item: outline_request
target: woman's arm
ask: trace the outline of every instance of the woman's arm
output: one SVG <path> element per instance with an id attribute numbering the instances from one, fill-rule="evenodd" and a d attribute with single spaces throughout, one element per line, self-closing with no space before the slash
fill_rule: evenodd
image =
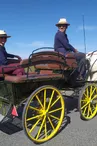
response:
<path id="1" fill-rule="evenodd" d="M 18 58 L 19 62 L 20 61 L 22 60 L 20 56 L 7 53 L 7 57 L 12 58 Z"/>

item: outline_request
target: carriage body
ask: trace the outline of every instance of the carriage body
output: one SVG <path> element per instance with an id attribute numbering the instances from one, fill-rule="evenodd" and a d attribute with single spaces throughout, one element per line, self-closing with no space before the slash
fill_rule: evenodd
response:
<path id="1" fill-rule="evenodd" d="M 78 65 L 72 53 L 68 54 L 65 56 L 57 52 L 53 51 L 47 51 L 42 51 L 34 53 L 31 54 L 28 59 L 22 60 L 19 65 L 18 67 L 22 67 L 25 68 L 26 74 L 21 76 L 17 76 L 5 75 L 3 72 L 3 79 L 0 83 L 0 115 L 2 115 L 1 120 L 2 123 L 6 118 L 6 117 L 11 116 L 11 118 L 15 116 L 18 116 L 18 108 L 19 106 L 23 106 L 23 127 L 25 132 L 28 137 L 29 138 L 35 142 L 41 143 L 46 141 L 53 137 L 56 134 L 60 127 L 64 118 L 65 110 L 65 104 L 64 97 L 66 94 L 66 89 L 68 90 L 69 88 L 73 90 L 73 94 L 77 90 L 79 95 L 79 90 L 78 92 L 79 87 L 82 88 L 85 83 L 86 82 L 77 80 L 76 71 Z M 93 84 L 93 88 L 91 85 L 84 89 L 83 94 L 81 93 L 81 97 L 78 99 L 83 100 L 83 97 L 84 92 L 88 92 L 89 89 L 94 94 L 96 88 Z M 95 116 L 97 109 L 96 105 L 95 106 L 95 110 L 93 109 L 94 110 L 92 116 L 90 115 L 90 111 L 88 112 L 87 110 L 88 116 L 86 115 L 85 114 L 84 118 L 89 119 Z M 84 108 L 85 103 L 82 104 L 83 107 L 81 107 L 81 102 L 79 102 L 81 113 L 82 116 L 83 114 L 81 108 Z M 15 113 L 14 108 L 15 107 L 17 111 Z M 32 69 L 33 65 L 34 67 L 34 72 Z M 84 97 L 84 101 L 88 97 Z M 51 49 L 49 48 L 44 48 L 44 50 L 47 49 Z M 97 104 L 95 99 L 95 102 L 93 104 Z"/>
<path id="2" fill-rule="evenodd" d="M 10 93 L 8 93 L 9 95 L 13 93 L 15 94 L 13 95 L 15 98 L 14 100 L 13 98 L 13 103 L 17 105 L 17 101 L 22 100 L 22 96 L 23 96 L 30 91 L 32 92 L 37 88 L 40 86 L 48 84 L 56 86 L 58 88 L 63 88 L 68 84 L 67 80 L 68 80 L 70 73 L 72 73 L 72 70 L 77 67 L 77 64 L 75 58 L 70 53 L 69 58 L 67 55 L 67 59 L 61 54 L 58 53 L 53 51 L 43 51 L 33 54 L 31 54 L 29 59 L 22 60 L 20 63 L 20 67 L 19 65 L 18 68 L 21 67 L 26 68 L 26 75 L 20 76 L 6 75 L 6 73 L 1 75 L 0 76 L 2 79 L 0 82 L 0 96 L 5 96 L 7 87 Z M 34 71 L 32 70 L 32 66 L 34 66 Z M 9 67 L 4 67 L 4 69 L 7 68 L 11 68 Z M 13 61 L 16 62 L 18 61 Z M 5 86 L 6 84 L 6 88 Z M 3 91 L 4 89 L 4 93 Z M 12 60 L 11 61 L 12 63 Z M 14 66 L 13 67 L 14 69 Z M 67 84 L 66 83 L 67 81 Z M 25 89 L 27 90 L 24 90 Z"/>

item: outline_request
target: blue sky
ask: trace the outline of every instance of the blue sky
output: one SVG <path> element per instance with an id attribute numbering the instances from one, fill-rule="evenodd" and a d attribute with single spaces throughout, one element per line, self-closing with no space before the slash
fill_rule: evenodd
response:
<path id="1" fill-rule="evenodd" d="M 44 0 L 0 0 L 0 29 L 6 30 L 5 31 L 13 37 L 9 38 L 6 44 L 6 48 L 8 52 L 19 55 L 23 58 L 27 58 L 32 51 L 40 47 L 44 47 L 46 46 L 53 47 L 54 41 L 54 36 L 57 31 L 57 27 L 55 25 L 59 20 L 61 18 L 65 17 L 70 24 L 70 25 L 67 30 L 68 37 L 70 41 L 70 42 L 74 47 L 80 51 L 84 52 L 85 50 L 84 44 L 83 25 L 83 18 L 82 16 L 84 15 L 85 24 L 86 44 L 87 52 L 89 52 L 97 49 L 97 0 Z"/>

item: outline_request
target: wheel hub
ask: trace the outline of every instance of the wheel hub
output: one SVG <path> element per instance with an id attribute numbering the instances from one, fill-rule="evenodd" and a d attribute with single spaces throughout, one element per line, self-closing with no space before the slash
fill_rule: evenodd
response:
<path id="1" fill-rule="evenodd" d="M 42 116 L 47 115 L 48 111 L 43 109 L 40 109 L 39 114 L 44 115 Z"/>

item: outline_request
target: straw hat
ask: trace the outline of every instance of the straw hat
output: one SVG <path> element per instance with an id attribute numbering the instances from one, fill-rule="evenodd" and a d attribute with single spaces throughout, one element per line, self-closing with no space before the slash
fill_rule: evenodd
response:
<path id="1" fill-rule="evenodd" d="M 3 37 L 8 38 L 12 36 L 8 36 L 6 32 L 4 30 L 0 30 L 0 37 Z"/>
<path id="2" fill-rule="evenodd" d="M 62 23 L 62 25 L 66 25 L 69 26 L 70 25 L 65 18 L 60 18 L 59 22 L 56 24 L 57 27 L 61 25 Z"/>

